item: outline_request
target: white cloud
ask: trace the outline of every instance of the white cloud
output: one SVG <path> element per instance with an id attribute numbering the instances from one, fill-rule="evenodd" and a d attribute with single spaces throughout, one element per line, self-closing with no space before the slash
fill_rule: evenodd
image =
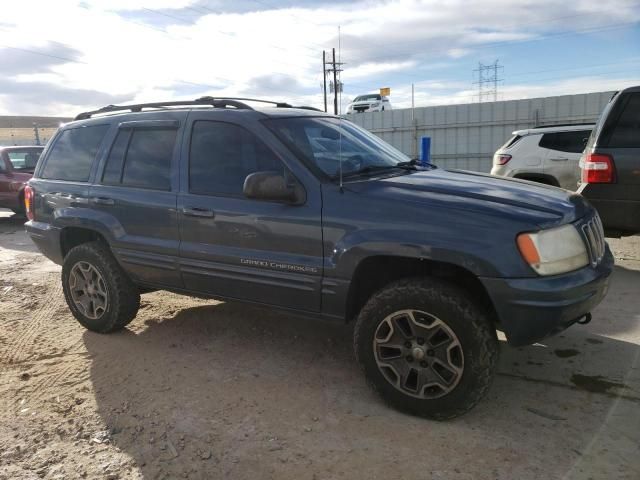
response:
<path id="1" fill-rule="evenodd" d="M 410 76 L 416 70 L 438 69 L 438 65 L 469 55 L 479 42 L 521 41 L 543 33 L 640 19 L 639 1 L 613 0 L 606 2 L 579 0 L 562 4 L 552 0 L 522 3 L 505 0 L 403 0 L 311 3 L 284 9 L 269 9 L 259 2 L 248 13 L 219 13 L 203 8 L 199 0 L 84 0 L 58 0 L 54 2 L 23 0 L 4 10 L 0 32 L 0 65 L 11 52 L 12 76 L 5 77 L 7 88 L 0 92 L 0 114 L 73 114 L 80 110 L 98 107 L 106 100 L 143 101 L 208 94 L 274 96 L 296 103 L 321 105 L 321 50 L 337 45 L 337 23 L 342 26 L 342 61 L 346 62 L 343 80 L 347 86 L 344 97 L 363 92 L 353 91 L 349 85 L 372 78 L 391 84 L 396 105 L 408 105 L 411 78 L 396 86 L 394 74 Z M 469 82 L 433 81 L 419 101 L 451 103 L 473 94 Z M 564 90 L 586 91 L 591 84 L 609 90 L 611 81 L 565 83 Z M 535 90 L 547 95 L 548 88 L 503 88 L 505 95 L 524 95 Z M 2 49 L 2 44 L 31 51 Z M 51 95 L 46 95 L 46 85 L 51 85 Z M 191 8 L 188 18 L 182 8 Z M 36 86 L 37 95 L 28 92 Z"/>

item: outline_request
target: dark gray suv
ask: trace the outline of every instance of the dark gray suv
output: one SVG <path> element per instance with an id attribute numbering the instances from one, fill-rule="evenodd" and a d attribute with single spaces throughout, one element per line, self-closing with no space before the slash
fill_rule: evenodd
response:
<path id="1" fill-rule="evenodd" d="M 640 85 L 617 92 L 611 99 L 603 111 L 588 141 L 580 161 L 581 173 L 581 183 L 577 192 L 588 198 L 598 210 L 608 235 L 615 236 L 631 235 L 640 233 Z"/>
<path id="2" fill-rule="evenodd" d="M 354 348 L 369 383 L 390 404 L 405 411 L 437 419 L 451 418 L 468 410 L 487 392 L 498 358 L 497 328 L 504 331 L 511 345 L 529 345 L 576 323 L 591 320 L 590 311 L 605 295 L 613 263 L 596 211 L 579 195 L 552 187 L 468 172 L 455 172 L 417 164 L 373 135 L 343 119 L 315 111 L 281 104 L 258 110 L 236 99 L 206 99 L 107 108 L 82 114 L 59 130 L 47 147 L 26 190 L 27 232 L 45 255 L 62 266 L 62 282 L 69 309 L 82 325 L 96 332 L 110 332 L 124 327 L 137 315 L 141 293 L 154 289 L 268 305 L 307 318 L 354 323 Z"/>

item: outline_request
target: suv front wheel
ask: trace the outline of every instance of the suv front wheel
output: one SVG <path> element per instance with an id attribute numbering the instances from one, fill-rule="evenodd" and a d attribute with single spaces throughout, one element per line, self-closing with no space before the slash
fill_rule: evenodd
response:
<path id="1" fill-rule="evenodd" d="M 451 285 L 427 278 L 400 280 L 389 285 L 372 296 L 359 314 L 355 328 L 354 344 L 356 355 L 370 385 L 390 405 L 405 412 L 438 420 L 448 419 L 461 415 L 476 405 L 488 390 L 497 363 L 498 345 L 495 329 L 485 314 L 468 297 L 467 293 Z"/>
<path id="2" fill-rule="evenodd" d="M 62 280 L 65 299 L 74 317 L 87 329 L 101 333 L 107 333 L 121 329 L 127 325 L 136 316 L 140 302 L 140 295 L 137 288 L 122 269 L 110 252 L 101 242 L 90 242 L 72 248 L 65 257 L 62 272 Z"/>

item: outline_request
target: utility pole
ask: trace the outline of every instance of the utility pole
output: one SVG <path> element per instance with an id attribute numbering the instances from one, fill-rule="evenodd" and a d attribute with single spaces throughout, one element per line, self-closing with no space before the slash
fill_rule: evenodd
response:
<path id="1" fill-rule="evenodd" d="M 336 61 L 336 56 L 335 47 L 332 50 L 332 61 L 326 61 L 325 51 L 323 51 L 323 78 L 324 100 L 325 111 L 327 111 L 327 97 L 326 78 L 328 74 L 333 74 L 333 79 L 330 83 L 330 92 L 334 94 L 334 114 L 338 115 L 338 94 L 343 91 L 342 82 L 339 82 L 336 75 L 343 70 L 340 67 L 344 64 Z"/>
<path id="2" fill-rule="evenodd" d="M 34 130 L 35 144 L 39 146 L 40 144 L 41 146 L 41 141 L 40 139 L 38 127 L 37 123 L 34 122 Z"/>
<path id="3" fill-rule="evenodd" d="M 478 63 L 478 69 L 473 70 L 478 73 L 478 81 L 473 83 L 478 85 L 478 100 L 480 104 L 485 98 L 489 98 L 490 100 L 497 101 L 498 93 L 498 83 L 503 81 L 505 79 L 499 77 L 499 70 L 505 68 L 498 64 L 498 59 L 494 63 L 486 65 L 482 63 Z"/>
<path id="4" fill-rule="evenodd" d="M 327 92 L 326 77 L 327 73 L 326 64 L 326 53 L 323 49 L 323 81 L 324 103 L 324 111 L 327 112 Z"/>

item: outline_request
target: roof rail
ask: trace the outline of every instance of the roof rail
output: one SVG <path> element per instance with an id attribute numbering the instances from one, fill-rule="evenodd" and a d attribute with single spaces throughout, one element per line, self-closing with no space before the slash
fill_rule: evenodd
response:
<path id="1" fill-rule="evenodd" d="M 73 120 L 82 120 L 87 119 L 99 114 L 121 111 L 139 112 L 146 108 L 163 108 L 177 106 L 186 106 L 209 105 L 218 108 L 234 107 L 238 109 L 249 110 L 253 110 L 253 108 L 246 104 L 231 98 L 224 98 L 202 97 L 195 100 L 172 101 L 166 102 L 156 102 L 117 106 L 119 105 L 109 105 L 97 110 L 80 113 Z"/>
<path id="2" fill-rule="evenodd" d="M 95 115 L 123 111 L 138 112 L 148 108 L 156 108 L 160 109 L 169 107 L 180 106 L 200 106 L 205 105 L 217 108 L 223 108 L 232 107 L 242 110 L 253 110 L 253 108 L 243 102 L 247 101 L 271 104 L 279 108 L 296 108 L 320 111 L 319 109 L 313 107 L 307 106 L 294 107 L 287 103 L 259 99 L 236 97 L 222 97 L 218 98 L 210 96 L 204 96 L 194 100 L 189 100 L 147 103 L 127 105 L 109 105 L 93 111 L 83 112 L 77 115 L 73 120 L 82 120 L 91 118 Z"/>

